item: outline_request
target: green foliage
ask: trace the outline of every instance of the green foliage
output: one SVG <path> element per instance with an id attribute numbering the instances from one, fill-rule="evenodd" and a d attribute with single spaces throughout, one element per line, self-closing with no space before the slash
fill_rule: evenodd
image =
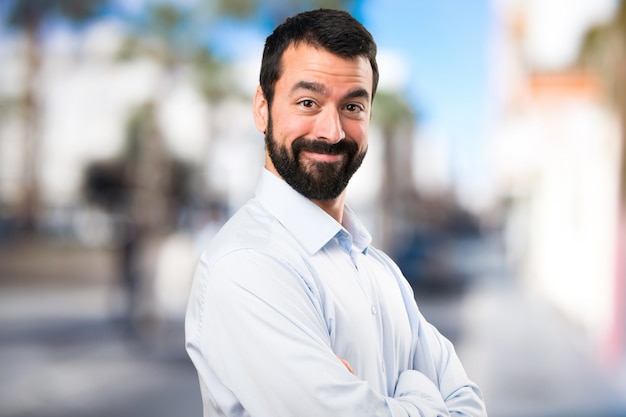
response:
<path id="1" fill-rule="evenodd" d="M 605 94 L 612 104 L 621 109 L 622 112 L 626 112 L 626 1 L 622 0 L 615 16 L 611 21 L 591 28 L 584 37 L 578 60 L 579 64 L 599 75 L 599 79 L 603 85 Z"/>
<path id="2" fill-rule="evenodd" d="M 286 18 L 294 14 L 302 11 L 323 8 L 329 8 L 346 10 L 350 10 L 354 4 L 354 0 L 216 0 L 205 0 L 205 3 L 215 3 L 217 15 L 223 16 L 244 19 L 262 15 L 269 19 L 272 25 L 277 25 Z"/>
<path id="3" fill-rule="evenodd" d="M 392 129 L 398 126 L 413 122 L 414 117 L 414 113 L 413 109 L 407 101 L 399 93 L 391 93 L 379 90 L 376 94 L 373 106 L 372 115 L 373 120 L 379 124 L 384 129 Z"/>
<path id="4" fill-rule="evenodd" d="M 8 26 L 19 29 L 31 28 L 39 26 L 44 21 L 51 18 L 59 18 L 68 20 L 76 23 L 80 23 L 97 16 L 98 14 L 106 4 L 108 0 L 14 0 L 8 13 L 7 22 Z"/>
<path id="5" fill-rule="evenodd" d="M 256 13 L 259 2 L 255 0 L 217 0 L 217 12 L 219 15 L 235 17 L 236 18 L 248 18 L 252 16 Z"/>

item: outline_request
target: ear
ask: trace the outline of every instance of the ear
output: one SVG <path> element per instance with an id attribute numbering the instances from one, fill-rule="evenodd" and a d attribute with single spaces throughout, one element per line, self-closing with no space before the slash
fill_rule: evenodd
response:
<path id="1" fill-rule="evenodd" d="M 260 86 L 258 86 L 255 93 L 253 111 L 254 109 L 254 118 L 257 130 L 263 133 L 267 130 L 268 121 L 269 107 L 268 103 L 264 96 L 264 95 Z"/>

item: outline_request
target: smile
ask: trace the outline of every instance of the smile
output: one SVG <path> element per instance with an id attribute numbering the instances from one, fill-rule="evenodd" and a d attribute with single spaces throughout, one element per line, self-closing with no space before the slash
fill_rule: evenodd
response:
<path id="1" fill-rule="evenodd" d="M 310 151 L 304 151 L 304 150 L 300 153 L 306 156 L 306 158 L 320 162 L 337 162 L 343 159 L 344 155 L 343 153 L 335 154 L 325 153 L 321 153 Z"/>

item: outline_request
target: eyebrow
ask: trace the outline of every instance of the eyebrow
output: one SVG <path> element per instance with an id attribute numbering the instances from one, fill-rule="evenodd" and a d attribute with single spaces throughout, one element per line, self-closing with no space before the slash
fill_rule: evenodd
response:
<path id="1" fill-rule="evenodd" d="M 366 89 L 360 88 L 358 88 L 351 91 L 347 94 L 344 96 L 344 100 L 349 99 L 360 98 L 364 98 L 368 100 L 369 102 L 370 96 L 370 95 Z"/>
<path id="2" fill-rule="evenodd" d="M 291 91 L 294 92 L 298 90 L 307 90 L 325 96 L 329 95 L 328 89 L 323 85 L 319 83 L 315 82 L 305 81 L 300 81 L 294 85 Z M 366 89 L 362 88 L 357 88 L 350 91 L 343 97 L 343 100 L 358 98 L 365 98 L 369 101 L 370 95 Z"/>
<path id="3" fill-rule="evenodd" d="M 328 96 L 328 91 L 325 86 L 319 83 L 315 82 L 304 81 L 300 81 L 294 85 L 291 91 L 294 92 L 298 90 L 306 90 L 326 96 Z"/>

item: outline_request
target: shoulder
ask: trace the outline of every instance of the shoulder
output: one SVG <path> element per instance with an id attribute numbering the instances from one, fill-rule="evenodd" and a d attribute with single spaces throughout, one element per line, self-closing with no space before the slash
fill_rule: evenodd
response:
<path id="1" fill-rule="evenodd" d="M 202 254 L 195 272 L 190 298 L 191 302 L 196 306 L 198 314 L 212 306 L 221 305 L 226 309 L 236 308 L 236 304 L 222 304 L 225 300 L 245 299 L 251 302 L 250 298 L 265 305 L 279 305 L 282 300 L 296 299 L 309 300 L 315 299 L 313 286 L 310 281 L 306 266 L 306 254 L 298 243 L 277 220 L 254 204 L 247 204 L 232 217 L 218 233 Z"/>
<path id="2" fill-rule="evenodd" d="M 263 271 L 267 273 L 268 269 L 289 269 L 291 273 L 300 270 L 293 265 L 302 265 L 303 250 L 301 246 L 289 231 L 256 199 L 252 199 L 236 212 L 217 233 L 202 252 L 198 269 L 204 275 L 214 275 L 218 270 L 220 276 L 229 271 L 228 275 L 234 275 L 259 276 L 258 272 Z"/>

